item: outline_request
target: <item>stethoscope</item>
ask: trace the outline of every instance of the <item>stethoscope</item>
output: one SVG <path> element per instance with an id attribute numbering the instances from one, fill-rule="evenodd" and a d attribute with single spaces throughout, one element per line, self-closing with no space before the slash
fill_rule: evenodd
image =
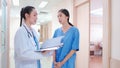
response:
<path id="1" fill-rule="evenodd" d="M 28 30 L 25 25 L 22 26 L 26 29 L 28 36 L 29 39 L 30 37 L 31 39 L 32 35 Z"/>
<path id="2" fill-rule="evenodd" d="M 28 30 L 24 24 L 23 26 L 26 30 L 28 35 L 28 38 L 30 38 L 31 39 L 33 37 L 35 39 L 35 37 L 32 31 L 32 34 Z M 36 41 L 35 41 L 36 44 Z M 32 34 L 33 34 L 33 35 Z"/>

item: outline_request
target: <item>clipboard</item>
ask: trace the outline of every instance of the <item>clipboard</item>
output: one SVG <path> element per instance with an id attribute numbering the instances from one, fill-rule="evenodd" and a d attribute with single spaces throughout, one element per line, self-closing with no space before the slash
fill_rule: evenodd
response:
<path id="1" fill-rule="evenodd" d="M 35 50 L 36 52 L 48 50 L 56 50 L 63 46 L 63 42 L 62 44 L 61 41 L 64 36 L 60 36 L 58 37 L 49 39 L 44 42 L 43 43 L 40 48 L 39 50 Z"/>
<path id="2" fill-rule="evenodd" d="M 42 48 L 39 50 L 35 50 L 35 52 L 45 51 L 48 50 L 56 50 L 60 48 L 62 46 L 57 47 L 59 46 L 56 46 L 54 47 Z"/>

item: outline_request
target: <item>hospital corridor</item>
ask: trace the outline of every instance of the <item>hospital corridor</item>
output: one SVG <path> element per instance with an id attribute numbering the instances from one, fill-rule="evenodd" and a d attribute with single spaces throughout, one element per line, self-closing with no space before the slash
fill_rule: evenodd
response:
<path id="1" fill-rule="evenodd" d="M 15 66 L 15 53 L 16 55 L 15 48 L 15 39 L 17 31 L 20 27 L 20 21 L 22 21 L 23 27 L 25 23 L 23 23 L 26 20 L 25 16 L 26 17 L 29 18 L 26 13 L 24 18 L 25 20 L 21 19 L 22 9 L 23 7 L 28 6 L 28 7 L 32 6 L 35 8 L 37 17 L 34 21 L 36 22 L 35 25 L 30 26 L 35 30 L 35 31 L 38 37 L 37 39 L 39 44 L 41 45 L 47 40 L 55 38 L 55 36 L 60 35 L 63 33 L 64 37 L 68 33 L 72 34 L 72 31 L 75 32 L 74 37 L 77 37 L 78 41 L 79 42 L 72 43 L 76 45 L 73 45 L 74 49 L 72 50 L 76 50 L 73 55 L 73 56 L 69 57 L 70 58 L 75 58 L 75 68 L 120 68 L 120 18 L 120 4 L 120 0 L 0 0 L 0 68 L 18 68 L 16 67 Z M 41 67 L 39 68 L 53 68 L 53 64 L 55 64 L 55 59 L 53 51 L 50 51 L 47 55 L 41 59 L 40 57 Z M 69 25 L 73 24 L 73 26 L 69 27 L 68 31 L 64 32 L 63 28 L 62 29 L 63 24 L 61 20 L 62 14 L 59 13 L 66 9 L 68 10 L 69 14 L 62 12 L 66 14 L 67 22 L 68 20 Z M 67 53 L 68 53 L 68 48 L 66 48 L 62 54 L 63 55 Z M 69 38 L 67 42 L 66 43 L 70 44 L 69 40 L 71 40 L 70 36 L 67 38 Z M 63 50 L 62 49 L 58 49 L 61 51 L 56 51 L 56 54 Z M 61 48 L 64 47 L 64 44 L 61 44 Z M 73 31 L 71 27 L 75 27 L 74 29 Z M 35 40 L 35 43 L 31 43 L 37 45 Z M 34 33 L 32 32 L 33 37 L 34 37 Z M 77 35 L 77 30 L 74 30 L 78 29 L 78 33 Z M 29 33 L 29 30 L 25 30 Z M 34 66 L 30 68 L 35 68 L 35 66 Z M 61 31 L 60 33 L 60 28 L 63 32 Z M 60 67 L 63 68 L 67 68 L 65 67 Z M 73 38 L 72 36 L 72 40 L 74 40 Z M 22 41 L 24 40 L 20 40 L 18 41 Z M 44 53 L 44 51 L 42 52 L 40 53 Z M 61 56 L 57 59 L 61 58 Z M 68 61 L 68 58 L 64 58 L 67 59 Z M 65 19 L 66 18 L 62 19 L 65 20 Z M 58 57 L 58 55 L 55 56 Z M 76 57 L 74 57 L 75 54 Z"/>

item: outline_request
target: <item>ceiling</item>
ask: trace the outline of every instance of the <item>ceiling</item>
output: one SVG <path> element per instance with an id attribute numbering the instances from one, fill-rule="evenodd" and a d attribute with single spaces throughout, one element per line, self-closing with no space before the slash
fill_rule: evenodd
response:
<path id="1" fill-rule="evenodd" d="M 102 0 L 91 0 L 90 4 L 91 2 L 90 7 L 91 5 L 91 10 L 96 10 L 94 9 L 102 8 L 103 7 Z"/>
<path id="2" fill-rule="evenodd" d="M 11 1 L 11 14 L 10 12 L 12 18 L 13 17 L 19 17 L 20 15 L 20 11 L 22 7 L 29 5 L 34 6 L 37 10 L 39 15 L 38 16 L 40 22 L 44 22 L 45 19 L 47 21 L 48 19 L 48 21 L 52 18 L 50 12 L 53 7 L 54 9 L 54 5 L 55 6 L 64 0 L 45 0 L 44 1 L 48 1 L 48 3 L 44 8 L 40 8 L 38 7 L 41 1 L 43 1 L 43 0 L 19 0 L 19 6 L 14 6 L 12 0 Z M 103 7 L 102 4 L 102 0 L 91 0 L 91 5 L 90 3 L 91 8 L 91 12 L 97 9 L 101 9 Z M 96 13 L 100 13 L 99 14 L 91 13 L 92 16 L 101 16 L 102 13 L 100 12 L 103 10 L 101 10 Z"/>
<path id="3" fill-rule="evenodd" d="M 51 18 L 51 14 L 50 13 L 51 9 L 59 3 L 63 1 L 62 0 L 43 0 L 49 2 L 48 3 L 44 8 L 39 8 L 39 3 L 40 5 L 41 1 L 44 1 L 42 0 L 19 0 L 19 6 L 14 6 L 12 0 L 11 1 L 11 17 L 18 17 L 21 15 L 19 14 L 22 7 L 30 5 L 31 6 L 33 6 L 37 9 L 38 13 L 38 17 L 40 22 L 44 22 L 44 20 L 48 21 L 47 20 L 49 21 Z"/>
<path id="4" fill-rule="evenodd" d="M 94 16 L 102 16 L 103 14 L 103 5 L 102 0 L 91 0 L 90 4 L 91 8 L 91 14 Z"/>
<path id="5" fill-rule="evenodd" d="M 58 3 L 62 1 L 63 0 L 19 0 L 19 7 L 14 6 L 13 3 L 14 2 L 10 2 L 12 3 L 11 6 L 12 4 L 12 8 L 21 8 L 28 5 L 34 6 L 36 8 L 40 10 L 49 10 L 54 6 L 58 4 Z M 38 7 L 41 2 L 42 1 L 47 1 L 49 3 L 42 9 L 41 9 Z M 12 1 L 12 0 L 11 0 L 11 1 Z"/>
<path id="6" fill-rule="evenodd" d="M 103 24 L 103 5 L 102 0 L 91 0 L 90 7 L 91 5 L 91 18 L 90 21 L 91 19 L 91 24 Z"/>

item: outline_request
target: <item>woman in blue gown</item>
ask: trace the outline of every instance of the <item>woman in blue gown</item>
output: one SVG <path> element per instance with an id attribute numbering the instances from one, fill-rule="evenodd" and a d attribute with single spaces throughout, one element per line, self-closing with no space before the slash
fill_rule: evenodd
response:
<path id="1" fill-rule="evenodd" d="M 60 9 L 58 12 L 58 17 L 59 21 L 62 26 L 63 27 L 61 27 L 57 29 L 56 30 L 53 37 L 55 38 L 56 37 L 60 36 L 64 36 L 64 37 L 61 42 L 63 43 L 63 47 L 62 47 L 55 51 L 54 55 L 53 56 L 53 68 L 75 68 L 76 53 L 76 51 L 79 51 L 79 30 L 69 22 L 69 13 L 67 9 Z"/>

